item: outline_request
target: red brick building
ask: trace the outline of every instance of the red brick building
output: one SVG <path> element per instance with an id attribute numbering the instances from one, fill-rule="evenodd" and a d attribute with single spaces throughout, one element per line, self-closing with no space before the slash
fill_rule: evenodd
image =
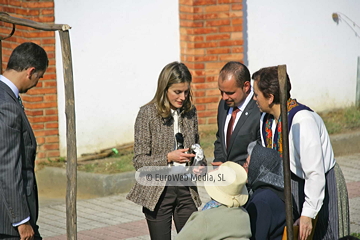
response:
<path id="1" fill-rule="evenodd" d="M 57 97 L 56 69 L 55 66 L 55 32 L 51 31 L 43 31 L 21 26 L 16 26 L 16 30 L 12 37 L 2 41 L 2 69 L 6 69 L 7 61 L 13 49 L 21 43 L 31 41 L 40 45 L 44 48 L 48 55 L 49 59 L 49 66 L 43 79 L 40 80 L 36 88 L 29 90 L 27 94 L 22 94 L 22 98 L 26 113 L 35 133 L 37 139 L 38 147 L 37 159 L 42 160 L 55 157 L 59 157 L 59 141 L 58 120 Z M 54 2 L 50 0 L 46 1 L 5 0 L 4 0 L 0 0 L 0 11 L 5 12 L 14 17 L 22 18 L 44 23 L 54 23 Z M 3 38 L 10 33 L 12 28 L 11 24 L 0 22 L 0 33 Z"/>
<path id="2" fill-rule="evenodd" d="M 195 104 L 198 110 L 199 120 L 199 125 L 216 124 L 217 107 L 220 96 L 217 84 L 217 78 L 219 71 L 227 61 L 243 61 L 243 42 L 242 25 L 243 21 L 242 0 L 179 0 L 180 33 L 181 61 L 185 63 L 189 68 L 193 76 L 194 88 Z"/>
<path id="3" fill-rule="evenodd" d="M 222 66 L 230 60 L 243 61 L 243 36 L 242 32 L 243 26 L 242 0 L 179 0 L 180 38 L 179 43 L 181 47 L 181 59 L 189 68 L 193 76 L 194 101 L 198 110 L 199 122 L 201 126 L 216 124 L 217 105 L 220 97 L 217 85 L 217 75 Z M 39 82 L 37 87 L 22 96 L 27 115 L 37 137 L 38 147 L 37 161 L 60 156 L 59 145 L 58 112 L 55 58 L 55 31 L 42 31 L 16 25 L 16 30 L 13 36 L 2 41 L 2 70 L 6 67 L 7 61 L 13 48 L 26 41 L 32 41 L 44 47 L 50 60 L 48 69 L 43 79 Z M 8 13 L 12 16 L 44 23 L 52 23 L 56 22 L 54 15 L 54 0 L 0 0 L 0 11 Z M 7 36 L 11 31 L 11 25 L 0 21 L 0 36 Z"/>

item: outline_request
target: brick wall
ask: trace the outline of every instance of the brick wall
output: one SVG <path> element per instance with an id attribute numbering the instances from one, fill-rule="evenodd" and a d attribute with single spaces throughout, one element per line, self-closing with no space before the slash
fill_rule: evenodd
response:
<path id="1" fill-rule="evenodd" d="M 43 79 L 41 79 L 36 87 L 21 95 L 28 118 L 34 130 L 38 145 L 37 162 L 50 158 L 59 157 L 59 141 L 58 120 L 57 97 L 56 69 L 55 66 L 55 32 L 51 31 L 42 31 L 20 26 L 16 26 L 16 30 L 13 36 L 7 39 L 2 41 L 2 62 L 3 60 L 2 69 L 6 68 L 7 61 L 13 49 L 21 43 L 29 41 L 36 43 L 43 47 L 47 53 L 49 58 L 49 66 L 45 74 Z M 0 0 L 0 11 L 5 12 L 14 17 L 22 18 L 44 23 L 54 23 L 54 0 Z M 11 30 L 11 25 L 0 21 L 0 36 L 7 36 Z"/>
<path id="2" fill-rule="evenodd" d="M 220 97 L 217 82 L 219 72 L 226 62 L 231 61 L 243 61 L 243 25 L 242 0 L 179 0 L 181 61 L 187 65 L 193 76 L 193 84 L 194 102 L 198 110 L 199 124 L 202 125 L 216 124 L 217 108 Z"/>

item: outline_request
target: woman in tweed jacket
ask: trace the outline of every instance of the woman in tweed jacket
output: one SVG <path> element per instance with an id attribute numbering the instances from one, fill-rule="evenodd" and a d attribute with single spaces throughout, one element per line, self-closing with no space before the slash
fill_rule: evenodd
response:
<path id="1" fill-rule="evenodd" d="M 196 155 L 186 153 L 191 145 L 199 142 L 197 115 L 196 109 L 191 102 L 191 93 L 190 89 L 191 75 L 184 63 L 172 62 L 164 67 L 159 77 L 157 90 L 153 100 L 149 103 L 141 107 L 135 122 L 134 156 L 133 161 L 136 170 L 145 166 L 168 166 L 180 164 L 185 164 Z M 180 186 L 166 186 L 166 181 L 160 186 L 146 186 L 142 185 L 137 182 L 126 198 L 144 207 L 143 211 L 146 217 L 150 233 L 151 239 L 171 239 L 171 231 L 172 217 L 174 220 L 177 232 L 179 232 L 193 212 L 197 210 L 201 203 L 196 187 Z M 180 149 L 176 150 L 176 145 L 175 134 L 180 131 L 183 136 L 185 149 Z"/>

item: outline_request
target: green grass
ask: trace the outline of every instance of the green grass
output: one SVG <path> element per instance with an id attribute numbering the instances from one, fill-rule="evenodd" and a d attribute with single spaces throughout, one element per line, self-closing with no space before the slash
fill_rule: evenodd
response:
<path id="1" fill-rule="evenodd" d="M 102 159 L 94 160 L 86 162 L 78 162 L 77 170 L 91 173 L 95 173 L 112 174 L 125 172 L 134 171 L 135 170 L 132 163 L 133 154 L 133 150 L 126 150 L 113 155 L 111 157 Z M 62 168 L 66 168 L 66 161 L 64 158 L 56 159 L 52 159 L 48 158 L 46 162 L 40 162 L 37 167 L 40 169 L 45 166 L 57 167 Z"/>
<path id="2" fill-rule="evenodd" d="M 360 128 L 360 108 L 354 106 L 346 108 L 320 113 L 319 114 L 323 119 L 329 133 L 329 134 L 333 134 L 347 132 Z"/>
<path id="3" fill-rule="evenodd" d="M 131 171 L 135 170 L 132 163 L 133 154 L 133 150 L 125 150 L 118 153 L 109 158 L 96 160 L 96 161 L 83 162 L 78 165 L 78 170 L 87 172 L 96 173 L 112 174 Z M 355 129 L 360 129 L 360 108 L 351 107 L 320 113 L 318 114 L 323 118 L 329 134 L 334 134 L 352 131 Z M 213 156 L 214 142 L 216 139 L 217 126 L 212 126 L 200 131 L 200 137 L 201 145 L 207 158 L 212 158 Z M 66 167 L 66 162 L 64 158 L 56 160 L 47 159 L 49 161 L 38 164 L 41 166 Z"/>
<path id="4" fill-rule="evenodd" d="M 350 235 L 358 238 L 360 238 L 360 233 L 353 233 Z"/>
<path id="5" fill-rule="evenodd" d="M 111 174 L 124 172 L 133 171 L 135 170 L 132 163 L 133 153 L 131 152 L 132 153 L 127 153 L 120 156 L 117 156 L 120 154 L 117 154 L 111 157 L 111 160 L 107 159 L 105 161 L 99 160 L 95 163 L 94 163 L 79 165 L 77 170 L 82 171 L 94 173 L 102 173 Z"/>

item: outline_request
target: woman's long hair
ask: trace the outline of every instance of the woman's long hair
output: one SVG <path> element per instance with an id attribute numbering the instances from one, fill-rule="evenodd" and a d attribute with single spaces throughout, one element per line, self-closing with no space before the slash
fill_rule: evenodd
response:
<path id="1" fill-rule="evenodd" d="M 171 85 L 179 83 L 189 83 L 189 93 L 187 97 L 184 102 L 183 106 L 181 110 L 183 112 L 189 112 L 192 108 L 192 94 L 190 86 L 191 80 L 192 82 L 192 77 L 187 67 L 182 63 L 177 62 L 173 62 L 166 65 L 162 70 L 159 76 L 158 81 L 157 89 L 154 98 L 148 103 L 155 103 L 159 114 L 161 116 L 164 118 L 171 117 L 171 105 L 167 97 L 167 92 Z"/>

